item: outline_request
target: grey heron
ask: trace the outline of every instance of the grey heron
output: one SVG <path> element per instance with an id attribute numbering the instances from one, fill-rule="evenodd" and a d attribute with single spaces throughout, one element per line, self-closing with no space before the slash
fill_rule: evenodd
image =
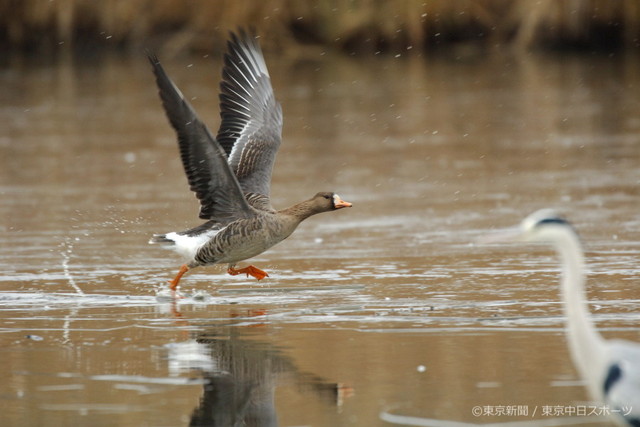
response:
<path id="1" fill-rule="evenodd" d="M 516 230 L 499 233 L 482 240 L 486 243 L 512 241 L 538 242 L 551 244 L 559 254 L 562 266 L 562 276 L 560 286 L 566 320 L 566 331 L 570 353 L 580 375 L 585 381 L 591 397 L 608 406 L 615 422 L 620 425 L 640 427 L 640 343 L 617 339 L 608 340 L 603 338 L 596 329 L 588 311 L 585 289 L 584 254 L 580 240 L 574 228 L 554 211 L 549 209 L 542 209 L 528 216 Z"/>

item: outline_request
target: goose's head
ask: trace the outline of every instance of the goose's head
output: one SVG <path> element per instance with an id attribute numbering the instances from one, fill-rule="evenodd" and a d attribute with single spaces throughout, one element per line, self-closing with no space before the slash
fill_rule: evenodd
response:
<path id="1" fill-rule="evenodd" d="M 321 211 L 326 211 L 335 210 L 347 207 L 352 207 L 352 204 L 341 199 L 340 196 L 335 193 L 331 192 L 319 192 L 311 199 L 314 205 Z"/>

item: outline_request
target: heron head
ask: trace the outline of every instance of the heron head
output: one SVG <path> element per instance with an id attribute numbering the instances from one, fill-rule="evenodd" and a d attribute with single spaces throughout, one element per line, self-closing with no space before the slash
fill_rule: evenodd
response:
<path id="1" fill-rule="evenodd" d="M 559 232 L 565 231 L 568 229 L 574 232 L 573 228 L 569 222 L 556 211 L 552 209 L 541 209 L 531 214 L 524 219 L 520 226 L 521 236 L 519 240 L 524 241 L 547 242 L 551 242 L 556 240 Z"/>
<path id="2" fill-rule="evenodd" d="M 541 209 L 531 214 L 524 219 L 518 227 L 511 229 L 500 231 L 480 239 L 480 243 L 523 242 L 548 242 L 553 241 L 560 228 L 572 228 L 570 224 L 560 215 L 554 209 Z"/>

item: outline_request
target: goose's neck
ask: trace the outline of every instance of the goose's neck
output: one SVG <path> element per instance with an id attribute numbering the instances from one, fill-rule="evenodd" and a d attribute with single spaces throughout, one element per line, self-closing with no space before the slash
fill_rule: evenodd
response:
<path id="1" fill-rule="evenodd" d="M 281 214 L 291 217 L 298 224 L 313 215 L 318 213 L 313 207 L 312 203 L 308 200 L 296 204 L 280 211 Z"/>
<path id="2" fill-rule="evenodd" d="M 564 302 L 568 337 L 571 352 L 574 360 L 583 378 L 591 377 L 588 372 L 598 368 L 603 359 L 603 339 L 596 330 L 589 314 L 585 290 L 584 255 L 577 235 L 571 230 L 564 230 L 556 242 L 556 248 L 560 256 L 562 264 L 562 277 L 561 290 Z"/>

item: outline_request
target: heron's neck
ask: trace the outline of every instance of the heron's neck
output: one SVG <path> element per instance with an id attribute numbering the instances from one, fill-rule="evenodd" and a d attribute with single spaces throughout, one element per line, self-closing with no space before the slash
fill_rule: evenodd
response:
<path id="1" fill-rule="evenodd" d="M 557 249 L 560 255 L 562 263 L 562 283 L 561 290 L 564 302 L 568 337 L 572 356 L 583 378 L 590 378 L 588 372 L 598 368 L 603 358 L 603 339 L 596 330 L 589 314 L 584 286 L 585 282 L 584 257 L 580 243 L 576 234 L 571 230 L 566 230 L 557 241 Z"/>

